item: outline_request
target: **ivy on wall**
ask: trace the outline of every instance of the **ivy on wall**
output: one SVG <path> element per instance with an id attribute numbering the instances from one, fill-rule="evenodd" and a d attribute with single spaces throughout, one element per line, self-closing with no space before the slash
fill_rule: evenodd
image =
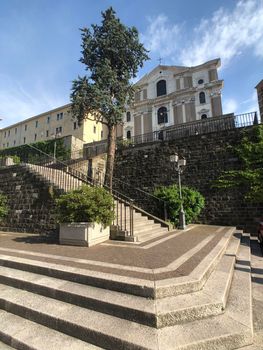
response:
<path id="1" fill-rule="evenodd" d="M 54 153 L 55 141 L 56 143 L 56 158 L 61 160 L 65 160 L 70 158 L 70 149 L 64 146 L 64 142 L 62 138 L 59 139 L 44 141 L 33 143 L 29 145 L 23 145 L 0 150 L 0 158 L 4 157 L 9 156 L 15 159 L 17 164 L 20 161 L 28 162 L 32 162 L 36 160 L 45 156 L 45 154 L 49 155 L 49 156 L 53 157 Z"/>
<path id="2" fill-rule="evenodd" d="M 241 161 L 242 167 L 240 170 L 232 170 L 223 172 L 215 182 L 212 187 L 222 188 L 226 189 L 236 187 L 242 187 L 246 192 L 246 199 L 251 202 L 258 203 L 263 203 L 263 129 L 263 125 L 259 125 L 244 131 L 244 135 L 239 145 L 232 148 L 234 152 Z"/>

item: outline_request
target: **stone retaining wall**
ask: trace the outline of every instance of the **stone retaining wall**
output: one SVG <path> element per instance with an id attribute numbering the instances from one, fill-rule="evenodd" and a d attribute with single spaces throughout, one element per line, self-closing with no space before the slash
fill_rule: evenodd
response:
<path id="1" fill-rule="evenodd" d="M 0 224 L 0 230 L 5 231 L 11 231 L 39 233 L 44 234 L 56 232 L 56 224 L 54 218 L 54 200 L 52 194 L 53 189 L 50 186 L 35 175 L 29 172 L 23 167 L 19 165 L 0 168 L 0 191 L 7 195 L 10 209 L 8 216 Z"/>
<path id="2" fill-rule="evenodd" d="M 150 192 L 160 185 L 169 185 L 178 181 L 177 174 L 169 160 L 169 156 L 175 152 L 186 158 L 187 162 L 186 168 L 182 176 L 182 184 L 195 188 L 201 192 L 206 198 L 206 206 L 199 219 L 199 222 L 210 224 L 230 225 L 239 226 L 249 230 L 256 230 L 257 221 L 263 214 L 263 204 L 253 204 L 249 203 L 244 199 L 245 193 L 244 189 L 229 189 L 231 190 L 217 189 L 212 187 L 213 181 L 225 170 L 238 169 L 242 166 L 229 146 L 233 146 L 240 142 L 242 135 L 242 129 L 237 129 L 224 131 L 202 135 L 196 135 L 186 138 L 168 141 L 143 144 L 134 147 L 118 150 L 116 157 L 115 172 L 114 176 L 121 180 L 134 186 Z M 135 192 L 128 186 L 122 186 L 125 187 L 126 194 L 132 197 Z M 154 203 L 150 200 L 145 205 L 146 208 Z"/>

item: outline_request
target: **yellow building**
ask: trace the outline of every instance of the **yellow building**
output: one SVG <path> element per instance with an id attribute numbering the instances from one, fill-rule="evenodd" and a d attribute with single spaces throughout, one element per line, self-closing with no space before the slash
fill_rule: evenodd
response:
<path id="1" fill-rule="evenodd" d="M 83 143 L 89 143 L 102 140 L 107 138 L 107 127 L 93 120 L 86 119 L 80 127 L 77 122 L 78 121 L 72 119 L 72 115 L 70 109 L 71 103 L 52 110 L 51 110 L 9 126 L 2 129 L 0 129 L 0 149 L 10 148 L 41 141 L 45 141 L 60 137 L 73 136 L 76 141 L 75 148 L 82 148 Z"/>

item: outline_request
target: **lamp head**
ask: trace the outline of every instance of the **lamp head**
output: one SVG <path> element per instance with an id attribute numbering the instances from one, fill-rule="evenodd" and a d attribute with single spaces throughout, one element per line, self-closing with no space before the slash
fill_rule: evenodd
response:
<path id="1" fill-rule="evenodd" d="M 178 155 L 176 154 L 172 154 L 174 155 L 170 155 L 170 162 L 173 163 L 177 163 L 178 161 Z"/>

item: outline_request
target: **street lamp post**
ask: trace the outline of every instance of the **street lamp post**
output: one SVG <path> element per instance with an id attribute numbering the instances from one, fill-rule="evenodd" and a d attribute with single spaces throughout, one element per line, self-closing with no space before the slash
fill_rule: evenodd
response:
<path id="1" fill-rule="evenodd" d="M 183 167 L 187 166 L 186 165 L 186 160 L 183 158 L 179 159 L 178 155 L 176 154 L 174 154 L 170 156 L 170 162 L 174 164 L 174 167 L 175 169 L 178 173 L 178 177 L 179 195 L 180 201 L 181 203 L 179 215 L 179 229 L 185 230 L 184 229 L 186 228 L 185 215 L 184 209 L 183 206 L 182 187 L 181 184 L 181 175 L 183 171 Z"/>

